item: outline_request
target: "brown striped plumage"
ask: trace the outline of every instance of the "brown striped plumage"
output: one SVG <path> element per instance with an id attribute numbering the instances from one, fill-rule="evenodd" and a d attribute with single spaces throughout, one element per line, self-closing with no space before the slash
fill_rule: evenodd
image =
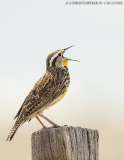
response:
<path id="1" fill-rule="evenodd" d="M 63 53 L 64 53 L 66 49 L 62 50 L 58 50 L 52 53 L 47 57 L 46 64 L 46 71 L 44 75 L 40 78 L 29 93 L 22 105 L 15 118 L 17 118 L 16 122 L 7 138 L 7 141 L 10 141 L 13 137 L 19 126 L 25 122 L 26 121 L 30 121 L 33 117 L 37 117 L 37 115 L 42 115 L 43 111 L 56 103 L 63 98 L 69 86 L 70 82 L 70 78 L 68 70 L 68 67 L 63 65 L 63 60 L 66 60 L 68 63 L 68 60 L 72 60 L 64 57 L 63 58 Z"/>

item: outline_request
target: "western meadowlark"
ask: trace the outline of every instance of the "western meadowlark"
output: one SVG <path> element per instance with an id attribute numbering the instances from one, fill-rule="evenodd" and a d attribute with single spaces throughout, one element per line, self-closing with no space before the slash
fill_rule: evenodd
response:
<path id="1" fill-rule="evenodd" d="M 74 60 L 64 57 L 63 55 L 65 51 L 74 46 L 70 46 L 70 47 L 52 52 L 53 53 L 49 54 L 46 60 L 46 71 L 44 75 L 37 81 L 33 88 L 29 93 L 18 112 L 14 119 L 17 118 L 17 119 L 10 133 L 7 138 L 7 141 L 11 141 L 13 137 L 20 125 L 27 121 L 30 121 L 34 116 L 40 122 L 44 129 L 46 127 L 39 118 L 38 115 L 45 119 L 55 127 L 59 127 L 59 126 L 43 115 L 43 111 L 53 105 L 60 101 L 63 98 L 67 91 L 70 83 L 70 77 L 68 69 L 68 62 L 69 60 L 76 61 L 78 60 Z"/>

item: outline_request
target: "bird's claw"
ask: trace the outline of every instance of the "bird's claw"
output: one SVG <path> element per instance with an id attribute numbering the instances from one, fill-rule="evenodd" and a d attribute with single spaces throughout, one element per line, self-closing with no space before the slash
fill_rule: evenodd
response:
<path id="1" fill-rule="evenodd" d="M 54 128 L 59 128 L 61 126 L 57 125 L 53 125 L 55 126 L 47 127 L 46 126 L 41 129 L 41 130 L 45 129 Z"/>

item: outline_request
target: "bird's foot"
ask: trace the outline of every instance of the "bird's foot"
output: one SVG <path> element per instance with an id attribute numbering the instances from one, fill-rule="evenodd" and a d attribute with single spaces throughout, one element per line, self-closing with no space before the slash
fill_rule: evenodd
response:
<path id="1" fill-rule="evenodd" d="M 57 125 L 53 125 L 52 128 L 59 128 L 61 126 Z"/>
<path id="2" fill-rule="evenodd" d="M 61 126 L 57 125 L 53 125 L 55 126 L 48 127 L 44 126 L 41 130 L 46 129 L 55 128 L 59 128 Z"/>

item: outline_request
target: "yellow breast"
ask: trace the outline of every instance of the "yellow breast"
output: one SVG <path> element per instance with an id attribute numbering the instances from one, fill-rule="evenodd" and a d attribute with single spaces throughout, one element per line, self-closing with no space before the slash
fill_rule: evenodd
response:
<path id="1" fill-rule="evenodd" d="M 53 105 L 57 103 L 64 97 L 67 92 L 68 88 L 67 87 L 66 91 L 57 98 L 49 105 L 47 109 Z"/>

